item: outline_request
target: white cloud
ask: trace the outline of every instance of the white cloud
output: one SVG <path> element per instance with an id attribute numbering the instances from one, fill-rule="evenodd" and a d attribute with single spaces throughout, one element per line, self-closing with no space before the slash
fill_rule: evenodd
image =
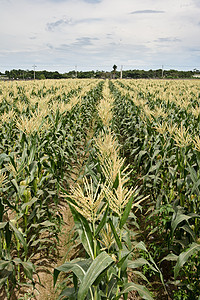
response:
<path id="1" fill-rule="evenodd" d="M 76 65 L 81 69 L 97 69 L 112 68 L 113 63 L 122 64 L 127 68 L 156 68 L 163 64 L 177 68 L 188 66 L 200 68 L 200 57 L 199 53 L 200 45 L 199 35 L 200 31 L 200 6 L 198 0 L 169 0 L 165 1 L 153 0 L 76 0 L 0 0 L 0 36 L 1 40 L 0 57 L 0 71 L 12 68 L 30 68 L 35 62 L 39 68 L 56 69 L 62 72 L 72 69 Z"/>

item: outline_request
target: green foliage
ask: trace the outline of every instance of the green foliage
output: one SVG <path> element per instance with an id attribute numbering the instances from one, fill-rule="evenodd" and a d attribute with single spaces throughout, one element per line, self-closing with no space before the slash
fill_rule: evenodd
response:
<path id="1" fill-rule="evenodd" d="M 189 260 L 192 266 L 190 271 L 192 274 L 192 269 L 196 270 L 196 265 L 194 260 L 190 260 L 189 257 L 198 246 L 194 247 L 199 238 L 199 228 L 200 224 L 199 219 L 200 212 L 199 207 L 199 171 L 200 169 L 198 144 L 194 140 L 194 136 L 199 136 L 199 116 L 191 113 L 192 109 L 197 106 L 198 99 L 189 88 L 185 84 L 185 88 L 191 96 L 186 108 L 178 104 L 178 98 L 184 94 L 184 89 L 180 92 L 176 99 L 170 100 L 166 98 L 161 98 L 158 90 L 150 88 L 154 85 L 149 83 L 148 88 L 141 85 L 126 83 L 125 82 L 110 83 L 110 87 L 115 98 L 114 109 L 113 128 L 122 146 L 122 152 L 128 160 L 130 164 L 136 166 L 137 172 L 133 174 L 132 181 L 137 180 L 142 189 L 144 194 L 151 194 L 150 203 L 151 207 L 148 210 L 147 227 L 148 233 L 146 237 L 148 240 L 149 250 L 156 262 L 161 261 L 167 254 L 170 261 L 170 268 L 175 267 L 174 278 L 179 274 L 181 281 L 178 283 L 181 287 L 182 282 L 187 282 L 187 278 L 192 277 L 185 270 L 184 264 Z M 198 289 L 198 285 L 195 280 L 192 293 L 190 289 L 191 283 L 185 284 L 186 292 L 192 299 Z M 167 81 L 161 84 L 167 92 L 169 84 Z M 153 274 L 149 267 L 144 266 L 145 273 Z M 169 271 L 168 278 L 171 282 L 173 273 Z M 175 132 L 170 132 L 172 125 L 176 126 Z M 157 106 L 160 109 L 159 114 L 155 114 Z M 133 87 L 137 88 L 135 91 Z"/>
<path id="2" fill-rule="evenodd" d="M 54 270 L 54 283 L 57 282 L 58 275 L 61 271 L 66 273 L 69 287 L 65 287 L 59 298 L 66 296 L 69 300 L 73 297 L 76 299 L 101 299 L 119 299 L 122 294 L 127 300 L 128 292 L 135 289 L 143 299 L 153 299 L 147 288 L 137 283 L 128 284 L 128 271 L 133 268 L 135 253 L 138 253 L 138 249 L 145 251 L 148 257 L 147 260 L 143 260 L 141 264 L 134 266 L 134 269 L 146 264 L 150 266 L 160 277 L 163 284 L 164 284 L 162 275 L 159 269 L 143 243 L 132 243 L 131 236 L 131 230 L 127 227 L 131 215 L 135 217 L 132 210 L 134 206 L 139 207 L 139 204 L 142 200 L 137 191 L 130 197 L 127 204 L 118 212 L 112 209 L 109 201 L 110 193 L 106 192 L 110 189 L 117 195 L 118 191 L 122 191 L 124 198 L 127 194 L 127 188 L 121 184 L 122 178 L 119 172 L 112 184 L 108 183 L 103 172 L 103 162 L 98 159 L 92 144 L 90 148 L 87 149 L 91 152 L 84 172 L 92 179 L 84 179 L 83 184 L 73 189 L 73 193 L 69 194 L 67 190 L 62 189 L 66 194 L 71 210 L 79 237 L 78 243 L 84 247 L 85 253 L 85 259 L 79 257 L 75 261 L 67 262 Z M 77 263 L 85 266 L 85 262 L 88 265 L 85 275 L 81 269 L 81 276 L 77 274 Z M 136 277 L 140 276 L 144 280 L 148 281 L 141 272 L 134 270 Z M 103 195 L 101 203 L 97 205 L 99 195 Z M 90 207 L 99 207 L 96 214 Z M 118 171 L 123 173 L 124 178 L 127 178 L 124 171 Z M 73 281 L 71 275 L 70 270 L 73 274 Z M 72 282 L 73 288 L 70 287 Z"/>
<path id="3" fill-rule="evenodd" d="M 98 115 L 96 107 L 103 96 L 102 92 L 103 82 L 99 82 L 96 86 L 81 94 L 82 86 L 77 85 L 69 90 L 65 89 L 59 90 L 58 85 L 47 85 L 46 81 L 32 84 L 28 94 L 26 84 L 12 83 L 6 91 L 0 87 L 0 239 L 0 259 L 1 287 L 6 290 L 8 299 L 14 289 L 20 287 L 21 283 L 34 285 L 33 275 L 36 271 L 31 261 L 36 252 L 43 251 L 47 254 L 55 249 L 62 222 L 62 216 L 58 209 L 61 187 L 70 202 L 77 232 L 77 242 L 82 249 L 82 256 L 55 269 L 54 274 L 55 284 L 61 271 L 67 274 L 67 284 L 60 296 L 71 299 L 101 299 L 118 299 L 123 295 L 127 300 L 127 293 L 135 289 L 143 299 L 151 299 L 151 295 L 143 284 L 139 284 L 138 277 L 144 282 L 157 275 L 164 286 L 164 280 L 159 268 L 169 268 L 165 279 L 178 286 L 174 294 L 174 299 L 194 299 L 199 293 L 200 184 L 199 97 L 199 89 L 192 90 L 192 82 L 189 89 L 185 82 L 177 92 L 173 83 L 167 82 L 141 82 L 109 81 L 109 86 L 112 93 L 112 110 L 113 118 L 108 129 Z M 82 163 L 79 180 L 85 176 L 92 179 L 93 189 L 97 196 L 105 189 L 101 202 L 96 212 L 99 218 L 89 220 L 80 210 L 69 196 L 69 179 L 73 171 L 73 166 Z M 91 128 L 95 137 L 101 132 L 111 132 L 118 139 L 121 157 L 126 159 L 126 166 L 118 170 L 114 182 L 110 182 L 101 163 L 92 137 L 88 140 L 88 132 Z M 113 202 L 123 190 L 124 199 L 131 188 L 136 188 L 136 192 L 119 211 L 112 209 Z M 161 70 L 146 72 L 135 70 L 125 75 L 135 77 L 160 77 Z M 14 78 L 34 76 L 32 71 L 23 74 L 22 70 L 12 70 L 8 75 Z M 57 78 L 63 77 L 57 72 L 49 74 L 44 70 L 42 73 L 36 72 L 36 77 Z M 142 231 L 140 238 L 147 241 L 147 246 L 136 242 L 136 234 L 140 224 Z M 118 189 L 124 168 L 128 172 L 126 184 Z M 176 73 L 171 70 L 164 76 L 191 76 L 191 74 Z M 78 77 L 95 76 L 90 73 L 78 72 Z M 133 282 L 128 282 L 128 273 L 131 269 Z M 77 97 L 78 102 L 72 105 L 70 101 Z M 119 74 L 114 67 L 114 72 L 117 78 Z M 96 76 L 105 76 L 102 72 Z"/>
<path id="4" fill-rule="evenodd" d="M 70 172 L 79 154 L 80 144 L 86 135 L 86 130 L 90 124 L 95 108 L 95 103 L 98 99 L 98 94 L 101 89 L 101 83 L 82 98 L 81 102 L 68 111 L 50 110 L 53 104 L 67 103 L 69 99 L 78 93 L 81 89 L 71 90 L 65 99 L 61 99 L 62 93 L 58 98 L 48 100 L 48 113 L 40 119 L 36 117 L 35 122 L 41 122 L 41 125 L 32 123 L 32 126 L 38 125 L 36 130 L 28 127 L 27 123 L 25 127 L 21 125 L 23 120 L 30 121 L 34 114 L 39 115 L 39 108 L 44 96 L 55 96 L 57 86 L 47 89 L 44 84 L 41 89 L 36 89 L 34 85 L 29 93 L 23 85 L 16 85 L 17 93 L 14 98 L 14 88 L 10 90 L 10 94 L 3 97 L 0 103 L 0 114 L 7 117 L 0 123 L 0 177 L 0 212 L 0 244 L 1 278 L 0 287 L 6 291 L 8 298 L 15 289 L 19 289 L 21 284 L 31 284 L 34 288 L 33 273 L 37 271 L 31 262 L 34 255 L 42 251 L 47 255 L 56 249 L 56 243 L 61 228 L 62 216 L 58 209 L 60 188 L 59 184 L 61 180 L 67 187 Z M 33 96 L 37 100 L 31 103 Z M 13 99 L 10 104 L 6 99 Z M 46 128 L 41 127 L 46 123 Z"/>

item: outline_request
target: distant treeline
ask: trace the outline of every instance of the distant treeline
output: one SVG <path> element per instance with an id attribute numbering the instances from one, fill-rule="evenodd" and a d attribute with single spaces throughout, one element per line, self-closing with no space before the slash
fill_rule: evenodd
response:
<path id="1" fill-rule="evenodd" d="M 44 79 L 52 79 L 75 78 L 120 78 L 120 71 L 113 71 L 109 72 L 105 71 L 77 71 L 73 70 L 62 74 L 57 71 L 48 71 L 44 70 L 42 71 L 35 71 L 35 79 L 41 80 Z M 122 72 L 123 78 L 131 78 L 135 79 L 142 78 L 169 78 L 167 79 L 174 78 L 191 78 L 195 75 L 200 74 L 200 71 L 196 69 L 192 71 L 164 70 L 161 69 L 153 70 L 144 71 L 146 70 L 134 70 L 125 70 Z M 7 71 L 6 70 L 4 74 L 0 72 L 1 78 L 19 80 L 30 80 L 34 78 L 34 70 L 20 70 L 22 69 L 17 70 L 13 69 L 14 70 Z"/>

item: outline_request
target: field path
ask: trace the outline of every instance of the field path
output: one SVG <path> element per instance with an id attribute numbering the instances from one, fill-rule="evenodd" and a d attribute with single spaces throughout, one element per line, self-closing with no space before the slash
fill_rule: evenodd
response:
<path id="1" fill-rule="evenodd" d="M 68 204 L 63 198 L 58 206 L 63 216 L 63 223 L 61 231 L 58 236 L 59 242 L 56 255 L 40 259 L 39 257 L 36 262 L 36 266 L 38 266 L 38 274 L 40 278 L 41 285 L 37 284 L 36 287 L 38 291 L 36 291 L 32 299 L 39 300 L 57 300 L 59 295 L 61 293 L 61 289 L 58 284 L 62 282 L 62 273 L 59 277 L 55 289 L 53 283 L 53 276 L 54 268 L 61 265 L 65 262 L 67 257 L 70 258 L 75 254 L 75 250 L 69 250 L 73 243 L 73 230 L 74 224 L 73 217 L 71 213 Z M 83 169 L 84 162 L 89 154 L 84 150 L 86 149 L 81 149 L 82 156 L 79 157 L 79 161 L 77 165 L 73 169 L 73 173 L 69 175 L 68 184 L 73 185 L 77 181 L 79 176 Z M 88 131 L 85 144 L 93 137 L 94 133 L 92 126 L 91 129 Z"/>
<path id="2" fill-rule="evenodd" d="M 36 285 L 38 292 L 36 290 L 34 299 L 39 300 L 51 300 L 58 299 L 59 293 L 60 293 L 59 289 L 53 287 L 53 277 L 52 275 L 55 267 L 60 265 L 64 263 L 65 258 L 70 246 L 70 232 L 73 228 L 74 224 L 72 215 L 69 208 L 67 204 L 63 202 L 59 207 L 63 215 L 63 224 L 62 229 L 59 235 L 59 243 L 57 251 L 58 255 L 54 259 L 50 258 L 42 259 L 42 261 L 38 260 L 37 264 L 39 268 L 38 274 L 40 278 L 42 286 Z M 59 279 L 58 282 L 59 284 Z"/>

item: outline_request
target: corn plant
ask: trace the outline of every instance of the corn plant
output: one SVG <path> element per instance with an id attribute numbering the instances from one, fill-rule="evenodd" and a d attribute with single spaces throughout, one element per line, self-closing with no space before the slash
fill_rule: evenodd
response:
<path id="1" fill-rule="evenodd" d="M 120 197 L 123 188 L 120 176 L 119 177 L 119 182 L 114 191 L 113 195 L 109 187 L 99 184 L 95 187 L 92 181 L 88 182 L 87 178 L 84 179 L 84 189 L 79 184 L 72 190 L 72 194 L 67 196 L 81 243 L 85 249 L 86 259 L 80 258 L 65 263 L 54 270 L 54 283 L 56 283 L 60 271 L 68 273 L 70 270 L 73 274 L 72 281 L 74 287 L 64 289 L 59 298 L 68 297 L 71 299 L 84 299 L 88 295 L 89 299 L 99 299 L 100 295 L 104 299 L 118 299 L 122 294 L 126 298 L 129 291 L 134 290 L 138 291 L 141 297 L 147 299 L 152 299 L 151 295 L 145 287 L 134 283 L 128 283 L 128 272 L 127 268 L 136 268 L 131 259 L 134 249 L 140 249 L 147 251 L 143 243 L 136 243 L 132 245 L 129 235 L 129 232 L 125 225 L 129 215 L 130 211 L 133 206 L 133 200 L 136 196 L 136 191 L 130 193 L 128 192 L 124 194 L 124 202 Z M 153 261 L 150 263 L 145 260 L 138 261 L 138 266 L 148 263 L 156 272 L 160 272 Z M 138 206 L 139 200 L 134 204 Z M 105 199 L 109 198 L 108 203 Z"/>
<path id="2" fill-rule="evenodd" d="M 58 240 L 58 234 L 61 229 L 62 216 L 58 209 L 59 199 L 59 181 L 63 181 L 66 186 L 74 163 L 78 160 L 81 143 L 86 133 L 86 129 L 90 124 L 94 107 L 94 103 L 98 98 L 98 90 L 102 90 L 99 84 L 96 88 L 97 82 L 87 84 L 86 82 L 77 85 L 67 84 L 70 82 L 58 82 L 53 85 L 48 81 L 44 84 L 21 83 L 21 85 L 11 84 L 8 89 L 3 90 L 0 101 L 0 113 L 2 117 L 0 124 L 1 131 L 0 136 L 0 167 L 2 171 L 2 182 L 6 181 L 6 185 L 1 192 L 1 222 L 0 226 L 1 236 L 1 288 L 7 291 L 9 297 L 24 284 L 32 284 L 34 288 L 33 274 L 38 269 L 31 262 L 38 251 L 48 256 L 51 251 L 56 251 L 56 244 Z"/>
<path id="3" fill-rule="evenodd" d="M 138 172 L 134 175 L 141 186 L 144 192 L 151 194 L 151 201 L 156 204 L 150 208 L 153 210 L 151 231 L 149 237 L 160 231 L 161 235 L 155 239 L 155 245 L 152 238 L 151 244 L 153 249 L 160 246 L 160 258 L 167 254 L 167 251 L 171 251 L 178 256 L 188 252 L 186 249 L 193 249 L 193 245 L 199 240 L 199 211 L 198 206 L 199 152 L 198 143 L 199 127 L 198 123 L 199 117 L 198 109 L 197 105 L 199 97 L 199 86 L 190 84 L 180 83 L 177 88 L 172 91 L 171 86 L 168 82 L 162 84 L 148 82 L 144 84 L 141 81 L 128 84 L 119 82 L 115 86 L 110 81 L 110 87 L 115 98 L 113 119 L 113 127 L 122 145 L 122 150 L 124 154 L 128 159 L 129 163 L 136 166 Z M 165 207 L 170 208 L 170 214 L 165 217 L 163 214 Z M 184 98 L 185 93 L 191 94 L 191 100 Z M 163 233 L 166 237 L 167 245 L 163 239 Z M 185 255 L 185 263 L 190 256 Z M 188 91 L 190 85 L 194 88 L 192 93 L 192 89 Z M 158 239 L 164 242 L 158 245 Z M 160 212 L 163 219 L 159 218 Z M 194 260 L 193 261 L 193 269 L 195 267 Z M 158 254 L 159 250 L 153 252 Z M 162 248 L 164 244 L 167 248 Z"/>
<path id="4" fill-rule="evenodd" d="M 119 157 L 119 146 L 109 130 L 108 133 L 102 133 L 99 137 L 95 138 L 96 152 L 95 164 L 90 161 L 91 167 L 86 167 L 86 173 L 93 175 L 90 177 L 84 176 L 82 185 L 78 184 L 74 187 L 71 187 L 71 192 L 69 193 L 63 189 L 72 212 L 81 243 L 85 251 L 86 259 L 79 258 L 65 263 L 54 270 L 54 285 L 60 272 L 73 272 L 73 278 L 70 274 L 67 279 L 73 283 L 73 288 L 68 287 L 64 289 L 59 298 L 64 297 L 82 299 L 88 298 L 91 299 L 119 299 L 123 294 L 126 300 L 129 291 L 134 290 L 138 292 L 143 299 L 153 299 L 145 286 L 132 282 L 128 282 L 128 268 L 133 270 L 139 276 L 145 278 L 140 272 L 135 269 L 146 264 L 156 272 L 162 276 L 158 268 L 150 255 L 150 262 L 144 259 L 133 262 L 132 260 L 134 253 L 138 249 L 148 252 L 143 243 L 131 242 L 131 233 L 126 225 L 128 218 L 135 219 L 135 215 L 129 216 L 132 209 L 136 208 L 140 208 L 140 203 L 146 200 L 138 194 L 137 188 L 128 188 L 127 183 L 129 180 L 129 172 L 123 166 L 125 160 Z M 98 175 L 98 171 L 102 174 Z M 81 274 L 79 271 L 81 267 Z"/>

